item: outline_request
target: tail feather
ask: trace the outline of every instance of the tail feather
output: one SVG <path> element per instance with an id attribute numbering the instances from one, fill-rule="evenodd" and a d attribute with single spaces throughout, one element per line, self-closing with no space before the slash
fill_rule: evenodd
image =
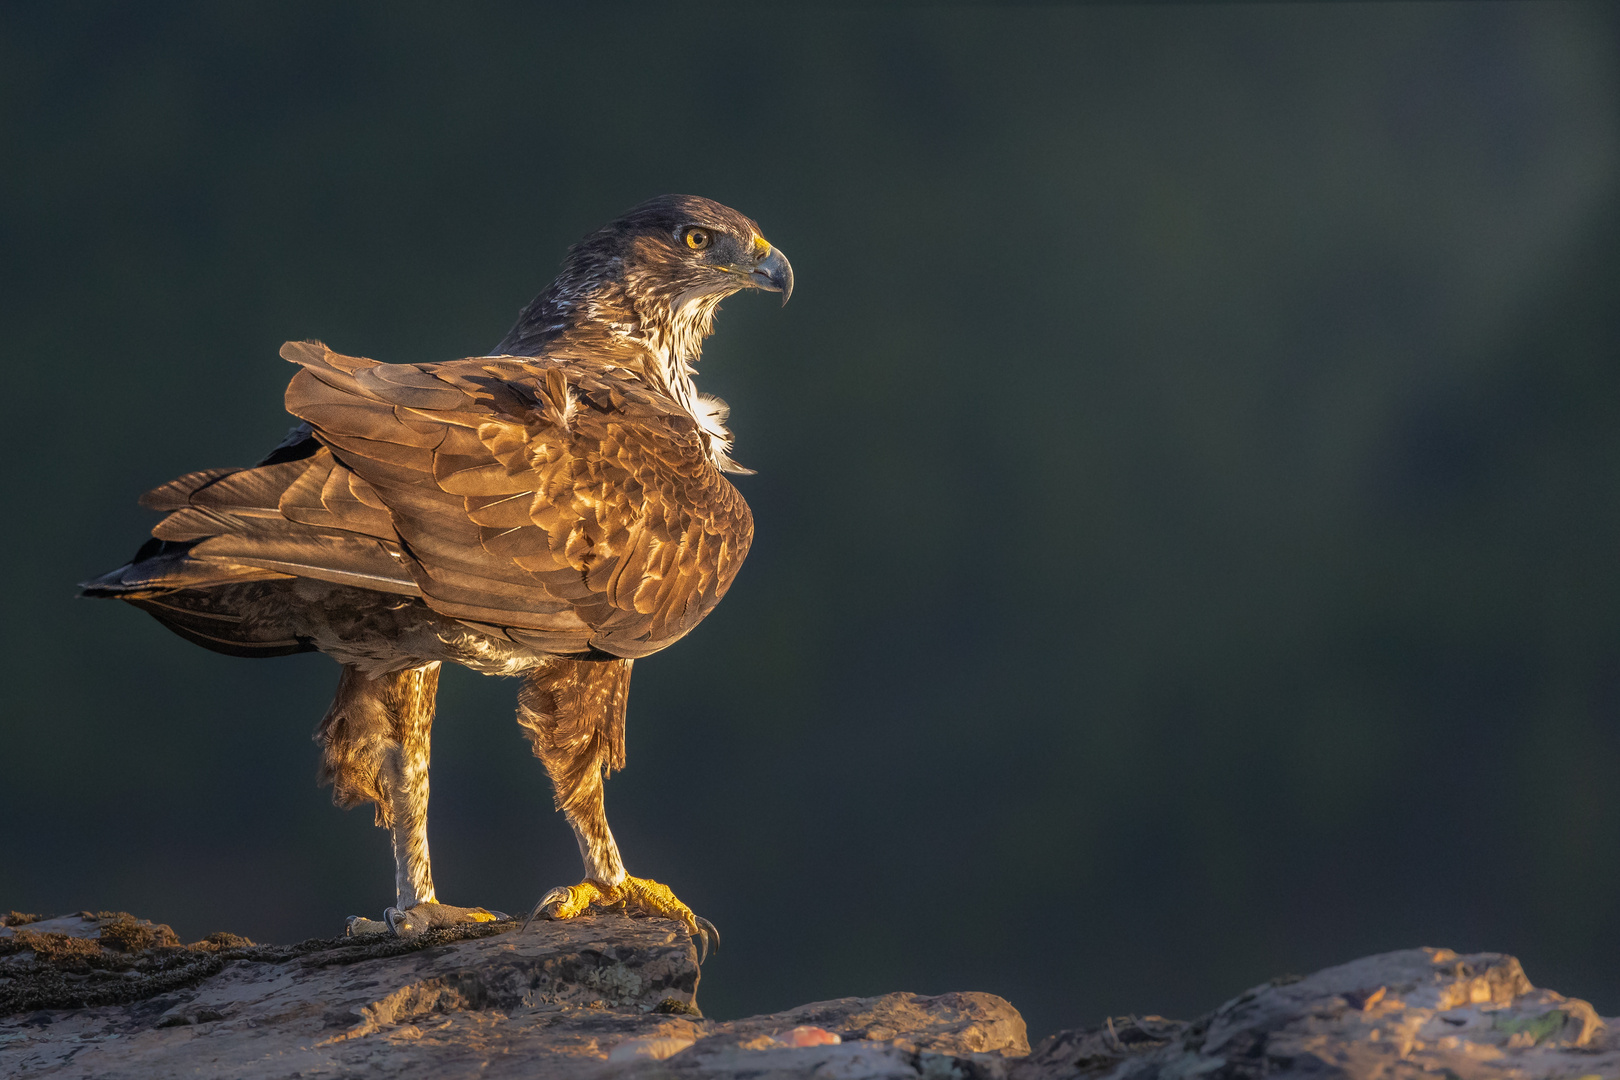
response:
<path id="1" fill-rule="evenodd" d="M 123 566 L 81 583 L 81 596 L 130 599 L 163 595 L 185 589 L 197 589 L 238 582 L 287 578 L 294 575 L 226 562 L 189 558 L 188 554 L 198 541 L 180 542 L 154 539 L 143 544 L 131 561 Z"/>
<path id="2" fill-rule="evenodd" d="M 140 501 L 166 515 L 128 563 L 80 584 L 82 596 L 121 599 L 146 611 L 180 636 L 214 651 L 239 656 L 273 656 L 312 650 L 305 623 L 287 615 L 302 603 L 285 587 L 296 579 L 311 579 L 381 594 L 420 596 L 386 508 L 365 483 L 344 469 L 313 436 L 308 424 L 297 427 L 257 466 L 247 469 L 211 469 L 189 473 L 149 491 Z M 354 373 L 376 362 L 328 356 L 324 347 L 306 343 L 293 351 L 329 378 L 353 381 Z"/>
<path id="3" fill-rule="evenodd" d="M 178 636 L 217 653 L 245 658 L 267 658 L 312 651 L 316 648 L 308 639 L 290 636 L 282 637 L 267 636 L 244 627 L 241 615 L 189 607 L 150 596 L 131 596 L 126 594 L 121 598 L 146 611 Z M 193 597 L 198 594 L 182 594 Z"/>
<path id="4" fill-rule="evenodd" d="M 243 657 L 272 657 L 313 650 L 312 642 L 248 622 L 232 608 L 233 602 L 244 598 L 240 589 L 217 587 L 288 578 L 292 575 L 187 556 L 199 541 L 181 542 L 152 539 L 142 546 L 130 563 L 81 584 L 81 596 L 121 599 L 147 612 L 180 637 L 216 652 Z"/>

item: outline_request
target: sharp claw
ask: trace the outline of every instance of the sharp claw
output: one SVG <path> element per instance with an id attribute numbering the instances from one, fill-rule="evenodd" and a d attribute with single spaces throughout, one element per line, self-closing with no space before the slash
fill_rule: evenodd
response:
<path id="1" fill-rule="evenodd" d="M 400 924 L 406 922 L 405 913 L 396 907 L 388 907 L 383 914 L 383 920 L 387 925 L 392 936 L 397 938 L 403 936 L 399 929 Z"/>
<path id="2" fill-rule="evenodd" d="M 571 895 L 571 887 L 561 886 L 550 890 L 539 899 L 519 929 L 519 933 L 524 932 L 532 921 L 539 916 L 548 904 L 569 899 Z"/>
<path id="3" fill-rule="evenodd" d="M 717 953 L 720 946 L 720 936 L 717 929 L 712 922 L 701 917 L 693 916 L 698 928 L 697 936 L 701 942 L 699 961 L 700 965 L 706 961 L 710 948 L 710 941 L 712 937 L 713 950 Z"/>
<path id="4" fill-rule="evenodd" d="M 721 939 L 717 929 L 711 921 L 700 917 L 695 917 L 697 922 L 707 931 L 707 934 L 713 938 L 713 948 L 715 952 L 718 952 L 721 943 Z"/>

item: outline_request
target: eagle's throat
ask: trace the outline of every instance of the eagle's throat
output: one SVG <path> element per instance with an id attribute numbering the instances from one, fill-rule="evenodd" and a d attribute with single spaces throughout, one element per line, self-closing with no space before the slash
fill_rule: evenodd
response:
<path id="1" fill-rule="evenodd" d="M 730 459 L 731 433 L 724 423 L 730 410 L 721 399 L 699 392 L 693 382 L 704 339 L 712 333 L 719 302 L 731 292 L 690 290 L 637 315 L 640 334 L 633 337 L 651 359 L 644 377 L 680 404 L 697 425 L 711 463 L 724 471 L 744 471 Z"/>
<path id="2" fill-rule="evenodd" d="M 698 392 L 693 380 L 704 340 L 712 333 L 719 302 L 734 289 L 718 291 L 711 288 L 645 289 L 638 296 L 626 288 L 620 264 L 590 269 L 567 267 L 554 283 L 523 310 L 515 324 L 494 351 L 502 355 L 539 355 L 561 341 L 617 343 L 631 348 L 610 350 L 617 357 L 627 358 L 646 382 L 678 403 L 698 425 L 712 463 L 725 471 L 739 470 L 727 455 L 732 438 L 724 423 L 728 410 L 721 400 Z"/>

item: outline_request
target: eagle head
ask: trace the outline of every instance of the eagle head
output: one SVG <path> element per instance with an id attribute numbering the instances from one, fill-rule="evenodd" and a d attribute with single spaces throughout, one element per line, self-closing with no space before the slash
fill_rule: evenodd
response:
<path id="1" fill-rule="evenodd" d="M 569 257 L 599 264 L 604 253 L 622 266 L 624 286 L 632 295 L 668 304 L 673 311 L 708 297 L 718 299 L 744 289 L 755 288 L 782 293 L 784 304 L 792 292 L 793 276 L 790 262 L 762 236 L 756 223 L 739 212 L 714 201 L 695 196 L 664 195 L 640 204 L 575 246 Z"/>
<path id="2" fill-rule="evenodd" d="M 721 299 L 746 288 L 780 292 L 785 304 L 793 289 L 793 270 L 787 258 L 763 237 L 757 224 L 740 212 L 703 197 L 671 194 L 647 200 L 582 239 L 569 250 L 557 279 L 525 309 L 496 351 L 530 356 L 560 336 L 607 334 L 630 339 L 677 368 L 695 362 Z"/>
<path id="3" fill-rule="evenodd" d="M 570 248 L 557 279 L 521 312 L 517 322 L 493 351 L 499 355 L 537 356 L 562 345 L 635 364 L 649 384 L 673 397 L 696 421 L 714 464 L 726 472 L 748 472 L 730 460 L 731 435 L 724 425 L 729 409 L 721 399 L 697 391 L 691 380 L 703 340 L 711 331 L 720 300 L 745 288 L 781 292 L 784 305 L 793 290 L 793 270 L 787 258 L 763 238 L 757 225 L 745 215 L 712 200 L 688 195 L 662 195 L 636 206 Z"/>

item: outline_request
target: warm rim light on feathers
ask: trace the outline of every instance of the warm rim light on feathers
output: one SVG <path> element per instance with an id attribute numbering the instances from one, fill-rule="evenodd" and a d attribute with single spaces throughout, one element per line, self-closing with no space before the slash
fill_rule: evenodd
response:
<path id="1" fill-rule="evenodd" d="M 743 214 L 696 196 L 662 196 L 633 209 L 572 247 L 556 280 L 530 304 L 492 354 L 439 363 L 392 365 L 335 352 L 318 342 L 290 342 L 281 354 L 301 368 L 287 388 L 286 408 L 303 422 L 255 468 L 197 471 L 152 490 L 142 502 L 167 514 L 131 562 L 85 584 L 85 595 L 125 598 L 196 644 L 235 655 L 264 657 L 319 649 L 345 665 L 337 697 L 319 729 L 324 773 L 341 805 L 371 802 L 395 835 L 398 904 L 385 921 L 396 932 L 479 914 L 436 904 L 426 839 L 427 765 L 438 665 L 445 660 L 494 674 L 525 674 L 519 717 L 577 835 L 590 887 L 573 897 L 619 897 L 680 921 L 707 943 L 712 930 L 661 885 L 626 876 L 602 809 L 601 779 L 623 761 L 623 728 L 631 664 L 690 633 L 727 591 L 752 541 L 752 515 L 722 471 L 744 472 L 729 459 L 728 407 L 692 385 L 696 364 L 722 298 L 749 287 L 791 294 L 792 267 Z M 708 231 L 710 242 L 695 250 L 682 237 L 693 226 Z"/>

